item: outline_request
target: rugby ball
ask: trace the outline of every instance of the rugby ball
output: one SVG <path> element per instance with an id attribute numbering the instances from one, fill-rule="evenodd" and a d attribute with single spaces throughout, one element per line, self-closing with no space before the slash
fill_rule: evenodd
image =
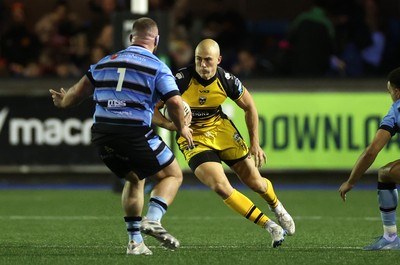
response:
<path id="1" fill-rule="evenodd" d="M 184 109 L 184 113 L 185 117 L 191 112 L 191 109 L 189 105 L 184 101 L 183 100 Z M 164 106 L 162 115 L 168 120 L 171 121 L 171 118 L 170 117 L 166 106 Z"/>

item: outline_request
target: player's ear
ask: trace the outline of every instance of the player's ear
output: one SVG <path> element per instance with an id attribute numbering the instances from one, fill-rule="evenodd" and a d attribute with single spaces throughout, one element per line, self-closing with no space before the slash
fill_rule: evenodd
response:
<path id="1" fill-rule="evenodd" d="M 159 42 L 159 37 L 161 36 L 157 35 L 155 38 L 154 42 L 154 46 L 158 46 Z"/>
<path id="2" fill-rule="evenodd" d="M 396 99 L 400 99 L 400 88 L 394 88 L 395 95 Z"/>
<path id="3" fill-rule="evenodd" d="M 218 66 L 220 64 L 222 60 L 222 56 L 220 56 L 222 55 L 218 56 L 217 62 Z"/>

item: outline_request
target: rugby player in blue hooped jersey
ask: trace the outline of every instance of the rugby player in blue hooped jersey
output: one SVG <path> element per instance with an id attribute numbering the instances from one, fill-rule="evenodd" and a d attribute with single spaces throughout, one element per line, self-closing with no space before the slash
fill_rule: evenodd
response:
<path id="1" fill-rule="evenodd" d="M 272 247 L 277 247 L 281 245 L 286 234 L 291 235 L 295 234 L 295 224 L 292 218 L 278 199 L 270 180 L 261 176 L 259 169 L 266 161 L 266 156 L 259 144 L 258 131 L 258 113 L 252 97 L 248 91 L 237 78 L 218 66 L 221 61 L 220 51 L 218 43 L 211 39 L 205 39 L 198 44 L 195 50 L 195 64 L 179 70 L 175 77 L 184 101 L 188 103 L 192 111 L 192 120 L 190 126 L 193 130 L 193 141 L 196 148 L 188 148 L 187 144 L 182 136 L 177 139 L 179 147 L 190 167 L 198 179 L 219 195 L 226 205 L 242 216 L 269 232 L 272 238 Z M 246 196 L 231 185 L 223 169 L 222 161 L 233 170 L 242 182 L 263 198 L 276 217 L 278 223 L 276 223 L 265 214 Z M 249 148 L 227 115 L 223 113 L 221 105 L 228 98 L 232 99 L 244 112 L 250 140 Z M 153 122 L 158 125 L 170 130 L 176 129 L 171 122 L 167 122 L 158 110 L 162 106 L 162 102 L 156 106 Z"/>
<path id="2" fill-rule="evenodd" d="M 187 142 L 188 146 L 193 146 L 192 137 L 192 130 L 188 127 L 190 117 L 185 119 L 183 104 L 181 96 L 170 69 L 153 54 L 157 48 L 159 37 L 157 24 L 152 19 L 144 17 L 134 21 L 130 37 L 131 45 L 126 49 L 105 57 L 95 64 L 91 65 L 89 71 L 79 81 L 66 91 L 62 88 L 58 91 L 50 89 L 55 106 L 61 108 L 67 108 L 78 104 L 91 95 L 96 104 L 92 129 L 92 141 L 97 148 L 100 157 L 108 168 L 117 176 L 126 180 L 122 195 L 122 204 L 125 214 L 124 220 L 126 224 L 129 240 L 126 254 L 141 255 L 151 255 L 152 251 L 144 244 L 141 232 L 151 235 L 159 241 L 163 247 L 174 250 L 180 246 L 179 241 L 165 230 L 161 224 L 161 219 L 168 207 L 173 201 L 182 182 L 182 172 L 173 153 L 151 127 L 155 104 L 161 99 L 166 103 L 171 118 L 179 133 Z M 141 218 L 144 202 L 144 181 L 145 177 L 153 177 L 158 181 L 152 190 L 147 213 L 145 217 Z"/>
<path id="3" fill-rule="evenodd" d="M 374 162 L 379 153 L 395 134 L 400 132 L 400 68 L 396 68 L 390 72 L 388 76 L 387 89 L 392 99 L 393 103 L 387 114 L 382 120 L 374 138 L 370 145 L 362 153 L 355 164 L 348 179 L 340 186 L 339 191 L 342 200 L 346 202 L 346 195 Z M 400 250 L 400 240 L 397 234 L 396 215 L 396 210 L 398 203 L 398 193 L 396 184 L 400 183 L 400 160 L 395 160 L 380 168 L 378 172 L 378 180 L 377 187 L 378 201 L 383 227 L 383 235 L 375 242 L 363 248 L 365 250 Z"/>

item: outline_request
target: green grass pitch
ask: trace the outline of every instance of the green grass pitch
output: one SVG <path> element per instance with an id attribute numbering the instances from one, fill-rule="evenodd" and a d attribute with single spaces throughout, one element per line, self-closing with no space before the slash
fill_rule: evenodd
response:
<path id="1" fill-rule="evenodd" d="M 296 221 L 296 234 L 287 238 L 280 248 L 272 250 L 270 234 L 228 209 L 217 195 L 206 189 L 181 189 L 163 220 L 163 225 L 181 241 L 181 248 L 176 251 L 169 251 L 159 247 L 158 242 L 152 238 L 145 238 L 146 243 L 153 250 L 153 256 L 129 256 L 125 254 L 127 242 L 127 237 L 119 195 L 107 189 L 93 190 L 76 189 L 10 190 L 0 190 L 0 264 L 143 264 L 150 265 L 232 264 L 308 264 L 389 264 L 398 258 L 400 253 L 395 251 L 385 251 L 367 252 L 360 249 L 382 233 L 382 226 L 379 215 L 375 190 L 354 190 L 348 194 L 348 202 L 342 203 L 336 190 L 292 189 L 275 189 L 279 197 Z M 264 202 L 254 193 L 242 189 L 267 215 L 272 216 Z"/>

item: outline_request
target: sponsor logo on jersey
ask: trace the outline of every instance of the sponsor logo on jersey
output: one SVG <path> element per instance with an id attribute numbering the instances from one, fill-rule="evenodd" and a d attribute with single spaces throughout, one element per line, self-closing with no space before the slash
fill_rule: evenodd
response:
<path id="1" fill-rule="evenodd" d="M 219 114 L 219 109 L 206 109 L 202 108 L 200 109 L 192 109 L 192 117 L 194 118 L 198 118 L 211 117 Z"/>
<path id="2" fill-rule="evenodd" d="M 124 101 L 113 99 L 109 100 L 108 99 L 107 106 L 107 107 L 111 108 L 115 107 L 113 108 L 118 107 L 125 107 L 126 105 L 125 101 Z"/>
<path id="3" fill-rule="evenodd" d="M 184 78 L 184 76 L 182 72 L 179 72 L 175 75 L 176 79 L 180 79 Z"/>
<path id="4" fill-rule="evenodd" d="M 195 110 L 193 111 L 192 109 L 192 114 L 193 118 L 198 118 L 207 117 L 211 116 L 215 114 L 215 112 L 204 110 Z"/>
<path id="5" fill-rule="evenodd" d="M 225 78 L 228 80 L 232 78 L 232 75 L 229 73 L 225 73 Z"/>

